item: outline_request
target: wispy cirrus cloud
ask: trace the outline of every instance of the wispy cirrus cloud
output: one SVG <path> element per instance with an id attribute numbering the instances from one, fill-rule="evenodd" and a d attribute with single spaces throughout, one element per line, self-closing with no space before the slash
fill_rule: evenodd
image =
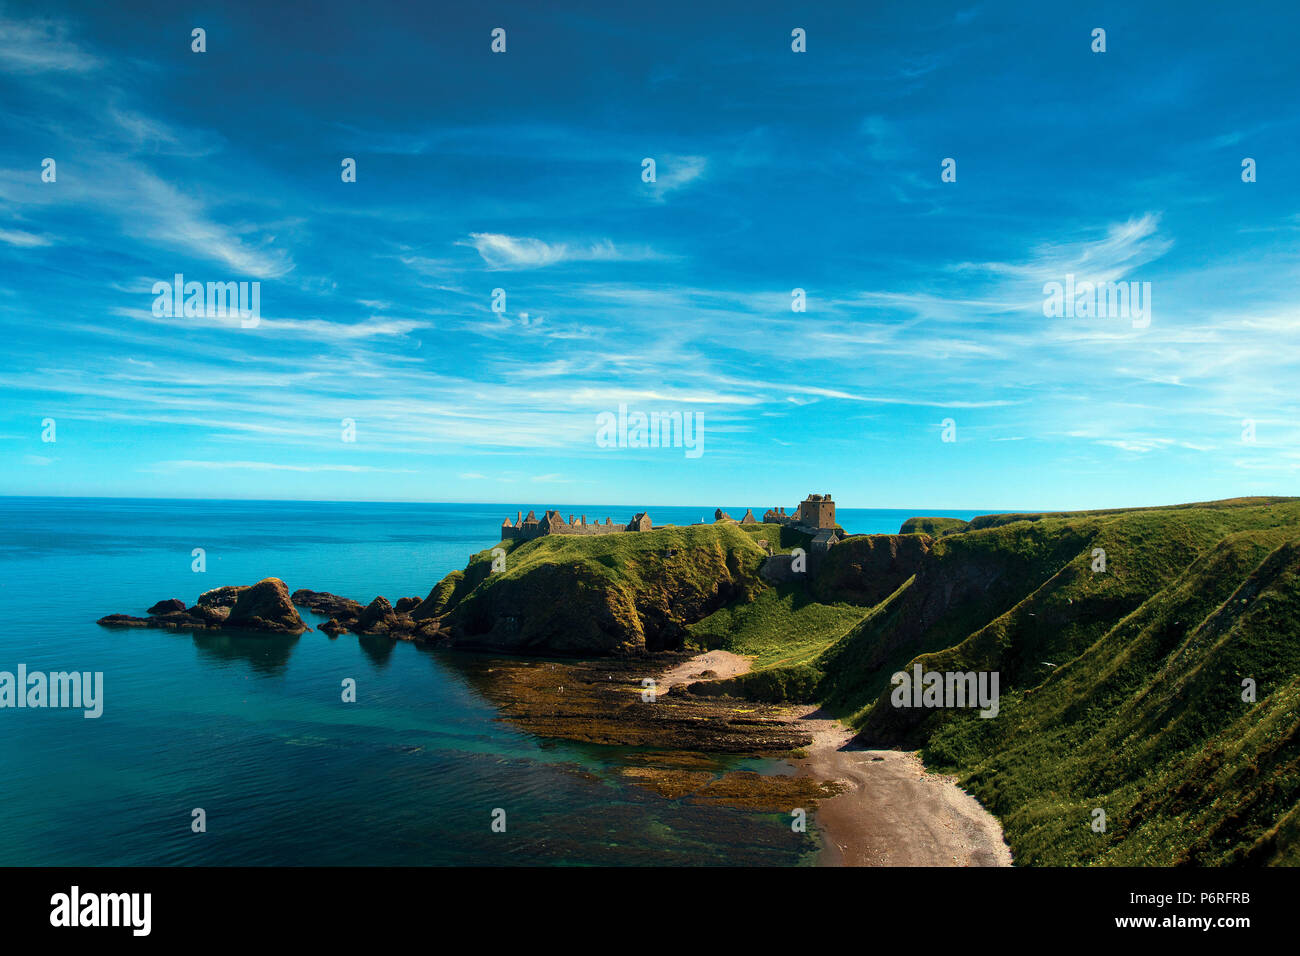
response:
<path id="1" fill-rule="evenodd" d="M 51 240 L 44 236 L 20 230 L 12 230 L 0 229 L 0 241 L 13 246 L 30 248 L 35 247 L 47 246 L 51 244 Z"/>
<path id="2" fill-rule="evenodd" d="M 255 461 L 187 460 L 164 460 L 154 464 L 157 468 L 166 469 L 233 470 L 268 471 L 283 471 L 304 473 L 323 472 L 371 473 L 415 473 L 410 469 L 392 469 L 362 465 L 340 464 L 290 464 L 275 462 Z"/>
<path id="3" fill-rule="evenodd" d="M 1108 224 L 1102 237 L 1042 243 L 1035 247 L 1031 260 L 1015 263 L 1000 262 L 960 263 L 954 268 L 966 272 L 980 272 L 1036 282 L 1054 280 L 1070 274 L 1096 282 L 1113 281 L 1165 255 L 1173 245 L 1173 240 L 1159 235 L 1160 214 L 1146 213 L 1122 222 Z"/>
<path id="4" fill-rule="evenodd" d="M 519 237 L 495 233 L 472 233 L 468 240 L 458 244 L 473 247 L 491 270 L 516 270 L 540 268 L 564 262 L 632 261 L 654 258 L 654 254 L 646 249 L 630 249 L 617 247 L 608 238 L 594 243 L 576 244 L 564 242 L 554 243 L 531 237 Z"/>
<path id="5" fill-rule="evenodd" d="M 709 166 L 708 157 L 693 155 L 670 155 L 656 159 L 656 182 L 639 184 L 644 188 L 648 189 L 654 200 L 661 203 L 666 201 L 669 195 L 683 189 L 701 179 Z"/>
<path id="6" fill-rule="evenodd" d="M 99 60 L 82 49 L 70 37 L 70 30 L 67 24 L 53 20 L 19 20 L 0 16 L 0 68 L 18 73 L 38 73 L 52 71 L 84 72 L 96 69 L 100 64 Z"/>

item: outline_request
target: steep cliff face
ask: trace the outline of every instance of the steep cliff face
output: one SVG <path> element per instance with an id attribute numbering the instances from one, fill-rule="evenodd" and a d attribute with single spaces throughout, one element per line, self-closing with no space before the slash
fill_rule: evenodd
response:
<path id="1" fill-rule="evenodd" d="M 749 600 L 764 587 L 757 572 L 767 554 L 753 535 L 731 525 L 677 527 L 596 537 L 547 536 L 523 543 L 504 542 L 494 572 L 492 551 L 474 556 L 468 568 L 441 581 L 412 615 L 441 614 L 452 645 L 517 653 L 588 654 L 629 654 L 680 647 L 688 626 L 729 602 Z"/>
<path id="2" fill-rule="evenodd" d="M 889 676 L 920 654 L 952 646 L 983 625 L 1009 610 L 1083 550 L 1095 529 L 1080 527 L 1045 532 L 1042 528 L 1026 523 L 999 532 L 967 533 L 933 541 L 923 536 L 871 536 L 885 539 L 917 542 L 910 553 L 913 560 L 881 575 L 878 593 L 895 581 L 900 586 L 885 594 L 863 621 L 824 655 L 819 664 L 826 675 L 819 692 L 837 708 L 853 711 L 887 691 Z M 914 572 L 901 582 L 902 572 L 912 568 Z"/>
<path id="3" fill-rule="evenodd" d="M 865 606 L 873 606 L 888 597 L 921 569 L 933 541 L 927 535 L 862 535 L 847 537 L 822 557 L 809 584 L 812 595 L 823 603 L 843 602 Z"/>

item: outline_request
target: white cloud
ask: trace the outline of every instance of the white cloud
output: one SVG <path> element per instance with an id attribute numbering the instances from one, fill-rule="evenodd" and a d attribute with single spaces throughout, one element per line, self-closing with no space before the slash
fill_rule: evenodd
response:
<path id="1" fill-rule="evenodd" d="M 989 262 L 959 264 L 956 269 L 982 271 L 1039 284 L 1049 281 L 1061 281 L 1068 274 L 1094 282 L 1115 281 L 1136 269 L 1164 255 L 1173 245 L 1172 241 L 1157 236 L 1160 218 L 1158 214 L 1147 213 L 1139 217 L 1108 225 L 1104 238 L 1041 244 L 1034 249 L 1034 258 L 1028 262 L 1016 263 Z"/>
<path id="2" fill-rule="evenodd" d="M 97 59 L 82 50 L 68 38 L 66 26 L 60 22 L 39 20 L 20 21 L 0 17 L 0 68 L 19 73 L 37 73 L 51 71 L 63 71 L 82 72 L 94 69 L 100 64 Z"/>
<path id="3" fill-rule="evenodd" d="M 19 247 L 34 247 L 47 246 L 51 244 L 50 240 L 46 237 L 19 230 L 8 230 L 0 229 L 0 242 Z"/>
<path id="4" fill-rule="evenodd" d="M 635 249 L 618 248 L 608 238 L 591 244 L 573 245 L 566 243 L 551 243 L 532 237 L 518 237 L 494 233 L 472 233 L 469 240 L 457 244 L 474 247 L 490 269 L 503 270 L 539 268 L 566 261 L 628 261 L 655 258 L 654 253 L 645 248 Z"/>
<path id="5" fill-rule="evenodd" d="M 307 472 L 394 473 L 416 473 L 411 469 L 388 469 L 369 466 L 333 464 L 294 465 L 256 461 L 213 461 L 191 460 L 169 460 L 156 463 L 158 467 L 169 469 L 238 470 Z"/>
<path id="6" fill-rule="evenodd" d="M 656 202 L 664 202 L 668 194 L 684 188 L 702 177 L 708 165 L 707 157 L 700 156 L 682 156 L 666 155 L 656 160 L 656 182 L 642 185 L 650 189 Z"/>

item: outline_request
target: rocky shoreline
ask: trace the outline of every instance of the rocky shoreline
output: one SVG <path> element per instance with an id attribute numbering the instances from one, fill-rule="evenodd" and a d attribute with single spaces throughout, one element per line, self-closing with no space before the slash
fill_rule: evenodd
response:
<path id="1" fill-rule="evenodd" d="M 228 585 L 205 591 L 190 608 L 179 598 L 162 599 L 149 608 L 145 617 L 121 613 L 110 614 L 98 619 L 97 623 L 108 628 L 150 628 L 176 630 L 225 630 L 296 635 L 312 630 L 302 619 L 296 608 L 300 607 L 330 618 L 318 629 L 332 637 L 345 632 L 371 636 L 380 635 L 406 640 L 437 641 L 448 636 L 438 617 L 418 614 L 424 600 L 418 597 L 401 597 L 395 606 L 381 595 L 367 605 L 329 593 L 300 589 L 290 594 L 284 582 L 272 576 L 249 586 Z"/>

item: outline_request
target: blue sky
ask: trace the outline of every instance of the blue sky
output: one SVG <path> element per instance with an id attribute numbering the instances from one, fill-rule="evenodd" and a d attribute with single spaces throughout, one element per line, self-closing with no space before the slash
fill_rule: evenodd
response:
<path id="1" fill-rule="evenodd" d="M 792 504 L 814 490 L 853 507 L 1070 509 L 1299 492 L 1300 62 L 1294 55 L 1300 11 L 1293 3 L 1088 3 L 564 4 L 318 3 L 307 18 L 259 4 L 54 3 L 0 5 L 0 493 L 619 504 Z M 1150 325 L 1118 317 L 1045 317 L 1043 284 L 1069 276 L 1151 284 Z M 619 407 L 702 416 L 706 451 L 597 447 L 596 416 Z M 260 281 L 260 320 L 153 315 L 152 285 L 179 273 L 197 282 Z M 490 52 L 492 28 L 506 29 L 506 53 Z M 206 29 L 207 53 L 191 52 L 192 28 Z M 357 182 L 340 181 L 343 158 L 357 160 Z M 941 182 L 941 160 L 956 159 L 957 182 Z M 1244 157 L 1256 160 L 1258 182 L 1241 182 Z M 807 53 L 791 51 L 793 28 L 806 30 Z M 56 159 L 57 181 L 41 182 L 43 158 Z M 792 289 L 806 290 L 807 311 L 791 311 Z M 1106 29 L 1106 53 L 1091 52 L 1095 27 Z M 655 158 L 657 182 L 642 181 L 643 158 Z M 491 310 L 495 288 L 506 290 L 506 312 Z M 342 441 L 342 419 L 355 421 L 355 442 Z"/>

